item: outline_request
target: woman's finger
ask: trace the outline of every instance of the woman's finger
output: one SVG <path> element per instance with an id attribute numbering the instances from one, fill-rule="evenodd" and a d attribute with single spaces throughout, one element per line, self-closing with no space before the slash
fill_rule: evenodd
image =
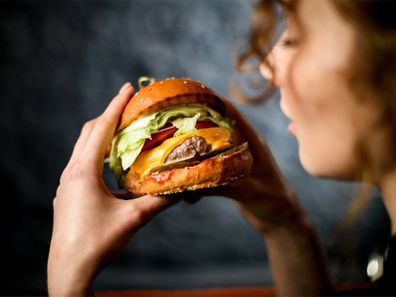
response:
<path id="1" fill-rule="evenodd" d="M 88 139 L 84 148 L 83 157 L 80 161 L 86 164 L 95 164 L 100 166 L 93 169 L 98 170 L 102 165 L 107 145 L 109 144 L 113 136 L 119 119 L 123 111 L 125 106 L 132 96 L 134 91 L 132 86 L 130 83 L 126 83 L 121 89 L 119 94 L 113 99 L 102 115 L 98 118 Z"/>
<path id="2" fill-rule="evenodd" d="M 72 167 L 76 160 L 78 160 L 92 131 L 94 126 L 97 119 L 97 118 L 94 119 L 89 121 L 84 124 L 79 137 L 76 142 L 74 146 L 72 154 L 69 161 L 60 178 L 60 183 L 62 184 L 69 173 Z"/>
<path id="3" fill-rule="evenodd" d="M 78 158 L 79 154 L 82 152 L 89 137 L 98 118 L 96 118 L 89 121 L 84 124 L 79 137 L 76 142 L 74 147 L 73 150 L 69 163 L 73 162 L 74 160 Z"/>

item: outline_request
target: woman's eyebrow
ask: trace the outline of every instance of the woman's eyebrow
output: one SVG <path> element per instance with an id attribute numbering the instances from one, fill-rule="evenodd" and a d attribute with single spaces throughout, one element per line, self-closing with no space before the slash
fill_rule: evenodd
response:
<path id="1" fill-rule="evenodd" d="M 288 6 L 284 7 L 283 7 L 285 15 L 284 14 L 288 26 L 292 26 L 292 27 L 301 31 L 304 31 L 306 28 L 304 19 L 301 14 L 301 9 L 300 9 L 302 1 L 298 0 L 288 0 L 284 1 L 282 0 L 282 2 L 286 2 Z"/>
<path id="2" fill-rule="evenodd" d="M 300 0 L 280 0 L 279 2 L 282 6 L 286 12 L 291 13 L 296 13 L 299 5 Z"/>
<path id="3" fill-rule="evenodd" d="M 291 24 L 290 23 L 294 24 L 298 23 L 299 16 L 298 15 L 298 9 L 297 5 L 298 5 L 300 1 L 296 0 L 280 0 L 279 2 L 283 11 L 283 16 L 282 16 L 286 22 L 287 25 Z"/>

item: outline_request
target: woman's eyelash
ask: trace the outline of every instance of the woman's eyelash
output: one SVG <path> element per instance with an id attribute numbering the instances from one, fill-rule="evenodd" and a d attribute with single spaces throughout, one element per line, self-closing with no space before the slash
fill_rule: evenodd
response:
<path id="1" fill-rule="evenodd" d="M 292 37 L 288 37 L 290 38 L 283 38 L 280 42 L 282 46 L 287 47 L 293 47 L 297 45 L 299 41 L 298 38 Z"/>

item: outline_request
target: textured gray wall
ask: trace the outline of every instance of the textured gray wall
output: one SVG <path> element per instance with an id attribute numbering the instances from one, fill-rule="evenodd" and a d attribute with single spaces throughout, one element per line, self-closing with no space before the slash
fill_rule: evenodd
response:
<path id="1" fill-rule="evenodd" d="M 139 76 L 148 75 L 160 78 L 184 76 L 203 81 L 227 98 L 228 82 L 237 75 L 232 66 L 232 56 L 246 37 L 249 23 L 250 5 L 245 0 L 89 1 L 74 0 L 70 1 L 13 1 L 0 3 L 0 112 L 0 126 L 2 134 L 1 162 L 2 203 L 0 221 L 2 239 L 0 295 L 11 294 L 45 294 L 45 269 L 52 221 L 51 205 L 61 171 L 65 165 L 83 123 L 99 114 L 104 108 L 123 82 L 129 80 L 135 83 Z M 208 197 L 192 205 L 181 203 L 160 215 L 137 234 L 120 259 L 101 274 L 96 283 L 96 289 L 121 289 L 141 287 L 162 288 L 187 288 L 228 285 L 253 285 L 272 284 L 264 246 L 258 235 L 249 227 L 231 201 L 220 197 Z M 301 203 L 318 229 L 336 279 L 360 281 L 364 280 L 367 257 L 373 249 L 382 249 L 389 233 L 388 223 L 382 203 L 377 194 L 373 198 L 364 217 L 356 222 L 342 242 L 335 235 L 335 228 L 342 217 L 353 194 L 353 185 L 316 179 L 306 174 L 299 164 L 296 141 L 286 133 L 287 122 L 278 109 L 278 100 L 275 95 L 265 106 L 257 107 L 238 106 L 267 140 L 284 173 L 297 192 Z M 105 178 L 113 185 L 107 173 Z"/>

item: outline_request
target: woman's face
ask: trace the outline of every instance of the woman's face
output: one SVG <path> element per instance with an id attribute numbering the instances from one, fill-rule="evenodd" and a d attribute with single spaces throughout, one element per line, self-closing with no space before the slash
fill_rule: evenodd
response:
<path id="1" fill-rule="evenodd" d="M 339 16 L 331 2 L 327 0 L 300 0 L 293 13 L 288 16 L 288 26 L 270 56 L 275 69 L 275 82 L 279 86 L 281 94 L 281 109 L 292 122 L 288 129 L 296 138 L 299 144 L 299 155 L 302 165 L 310 174 L 327 177 L 346 179 L 355 179 L 359 173 L 358 163 L 356 159 L 356 147 L 359 136 L 367 126 L 368 117 L 370 109 L 360 103 L 348 85 L 348 75 L 355 49 L 355 32 L 353 27 Z"/>

